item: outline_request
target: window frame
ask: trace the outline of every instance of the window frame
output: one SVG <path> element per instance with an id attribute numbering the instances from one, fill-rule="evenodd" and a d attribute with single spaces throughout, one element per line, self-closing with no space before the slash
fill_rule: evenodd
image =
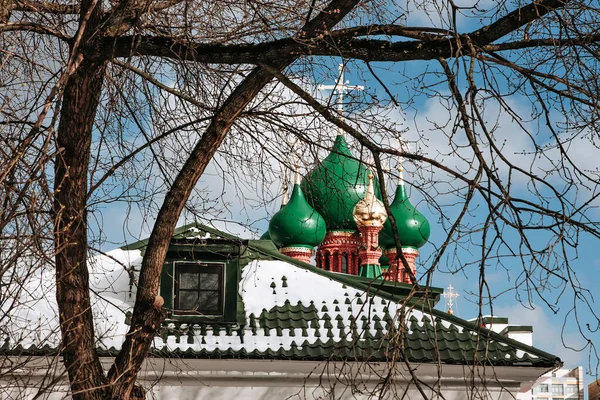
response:
<path id="1" fill-rule="evenodd" d="M 564 387 L 562 383 L 558 383 L 558 384 L 553 383 L 551 388 L 550 388 L 552 396 L 553 395 L 555 395 L 564 396 Z"/>
<path id="2" fill-rule="evenodd" d="M 241 278 L 241 266 L 247 264 L 247 259 L 241 258 L 241 254 L 245 252 L 247 247 L 247 241 L 233 241 L 229 239 L 179 239 L 173 238 L 171 242 L 165 258 L 161 274 L 159 292 L 164 299 L 163 309 L 167 312 L 162 325 L 167 326 L 172 323 L 176 325 L 181 323 L 192 324 L 211 324 L 215 326 L 233 326 L 245 324 L 246 319 L 243 302 L 239 292 L 239 286 Z M 221 263 L 225 265 L 224 275 L 223 313 L 219 315 L 207 315 L 174 313 L 174 273 L 175 263 L 187 263 L 195 264 L 202 263 Z"/>
<path id="3" fill-rule="evenodd" d="M 579 386 L 576 384 L 572 384 L 566 383 L 565 386 L 564 390 L 565 396 L 570 395 L 578 394 L 579 392 Z M 569 390 L 573 389 L 573 391 L 571 391 Z"/>
<path id="4" fill-rule="evenodd" d="M 210 317 L 223 317 L 225 310 L 225 284 L 226 270 L 227 266 L 225 262 L 211 261 L 173 261 L 173 290 L 172 294 L 173 304 L 173 310 L 172 314 L 174 317 L 181 316 Z M 219 277 L 219 286 L 217 291 L 218 297 L 218 303 L 217 308 L 218 312 L 214 313 L 205 313 L 198 310 L 187 310 L 179 308 L 180 290 L 200 292 L 213 292 L 216 290 L 202 290 L 199 283 L 198 290 L 181 289 L 179 276 L 183 273 L 196 273 L 201 274 L 201 267 L 211 267 L 218 271 Z"/>
<path id="5" fill-rule="evenodd" d="M 534 386 L 533 391 L 535 395 L 543 393 L 546 394 L 546 393 L 550 393 L 549 384 L 547 383 L 541 383 L 540 385 Z"/>

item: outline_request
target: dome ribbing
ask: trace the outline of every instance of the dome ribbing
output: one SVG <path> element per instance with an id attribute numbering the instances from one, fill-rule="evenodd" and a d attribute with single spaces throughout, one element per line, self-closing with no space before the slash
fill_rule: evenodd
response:
<path id="1" fill-rule="evenodd" d="M 302 181 L 302 188 L 305 192 L 309 203 L 322 215 L 326 222 L 328 231 L 337 230 L 356 230 L 357 226 L 354 220 L 353 211 L 356 204 L 363 199 L 367 191 L 369 171 L 366 166 L 354 158 L 343 135 L 337 135 L 332 150 L 322 163 L 310 172 Z M 381 198 L 378 182 L 375 179 L 375 191 L 377 198 Z"/>

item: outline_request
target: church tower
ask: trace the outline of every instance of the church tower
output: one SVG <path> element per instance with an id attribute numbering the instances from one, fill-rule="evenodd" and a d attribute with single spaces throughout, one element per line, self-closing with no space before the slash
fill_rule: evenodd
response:
<path id="1" fill-rule="evenodd" d="M 331 152 L 301 180 L 297 170 L 294 187 L 289 202 L 276 213 L 270 222 L 268 232 L 263 235 L 264 239 L 270 238 L 280 249 L 282 253 L 304 262 L 310 262 L 316 245 L 315 266 L 328 271 L 410 283 L 410 277 L 401 258 L 397 256 L 394 234 L 383 204 L 379 181 L 373 177 L 367 166 L 352 154 L 343 132 L 338 130 Z M 415 260 L 419 253 L 418 249 L 426 243 L 430 234 L 430 223 L 409 201 L 401 169 L 395 199 L 390 206 L 390 211 L 396 222 L 397 232 L 402 253 L 412 273 L 416 273 Z M 340 65 L 340 77 L 336 85 L 320 87 L 335 90 L 338 95 L 338 112 L 343 112 L 342 97 L 346 90 L 362 90 L 362 86 L 348 86 L 343 78 L 343 70 Z M 384 272 L 379 263 L 387 257 L 389 266 Z"/>
<path id="2" fill-rule="evenodd" d="M 387 218 L 387 214 L 384 203 L 375 196 L 373 184 L 373 175 L 369 174 L 369 185 L 365 197 L 356 204 L 353 211 L 354 219 L 357 224 L 361 236 L 362 244 L 357 251 L 359 251 L 360 267 L 359 275 L 363 277 L 372 278 L 380 278 L 382 275 L 381 267 L 379 263 L 382 254 L 382 250 L 379 246 L 379 234 Z"/>
<path id="3" fill-rule="evenodd" d="M 339 134 L 336 138 L 332 150 L 323 162 L 305 176 L 301 185 L 307 195 L 308 202 L 324 217 L 327 228 L 327 232 L 317 251 L 316 260 L 317 267 L 330 271 L 358 275 L 360 266 L 358 248 L 362 243 L 359 231 L 353 215 L 353 211 L 356 204 L 365 197 L 369 183 L 369 171 L 366 166 L 359 161 L 353 156 L 343 135 Z M 381 197 L 378 190 L 376 196 Z"/>

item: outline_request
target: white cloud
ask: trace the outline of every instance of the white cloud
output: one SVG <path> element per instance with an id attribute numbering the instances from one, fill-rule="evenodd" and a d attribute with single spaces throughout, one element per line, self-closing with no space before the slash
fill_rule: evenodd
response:
<path id="1" fill-rule="evenodd" d="M 533 346 L 560 357 L 566 367 L 572 368 L 584 364 L 587 355 L 585 350 L 580 352 L 574 351 L 567 348 L 565 346 L 581 349 L 586 342 L 578 335 L 572 332 L 570 328 L 568 333 L 562 333 L 562 324 L 559 317 L 551 319 L 541 306 L 536 306 L 532 309 L 528 309 L 520 304 L 515 304 L 511 306 L 494 307 L 494 312 L 496 316 L 509 318 L 509 323 L 529 326 L 533 326 Z"/>

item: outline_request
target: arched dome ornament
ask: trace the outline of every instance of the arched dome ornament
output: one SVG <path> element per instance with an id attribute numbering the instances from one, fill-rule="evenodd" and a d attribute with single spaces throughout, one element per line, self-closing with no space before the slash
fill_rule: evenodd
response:
<path id="1" fill-rule="evenodd" d="M 373 176 L 370 172 L 368 176 L 369 180 L 368 188 L 364 198 L 355 205 L 353 212 L 353 216 L 356 223 L 359 228 L 363 226 L 370 226 L 382 228 L 387 218 L 387 213 L 384 205 L 382 201 L 378 199 L 375 195 L 373 184 Z"/>
<path id="2" fill-rule="evenodd" d="M 428 241 L 430 234 L 430 225 L 428 221 L 411 203 L 407 193 L 404 179 L 402 166 L 398 167 L 399 177 L 394 200 L 390 205 L 390 210 L 396 222 L 397 230 L 401 245 L 404 247 L 409 247 L 417 249 L 421 247 Z M 388 220 L 384 225 L 380 238 L 381 245 L 386 249 L 395 248 L 394 236 L 392 230 L 391 224 Z"/>

